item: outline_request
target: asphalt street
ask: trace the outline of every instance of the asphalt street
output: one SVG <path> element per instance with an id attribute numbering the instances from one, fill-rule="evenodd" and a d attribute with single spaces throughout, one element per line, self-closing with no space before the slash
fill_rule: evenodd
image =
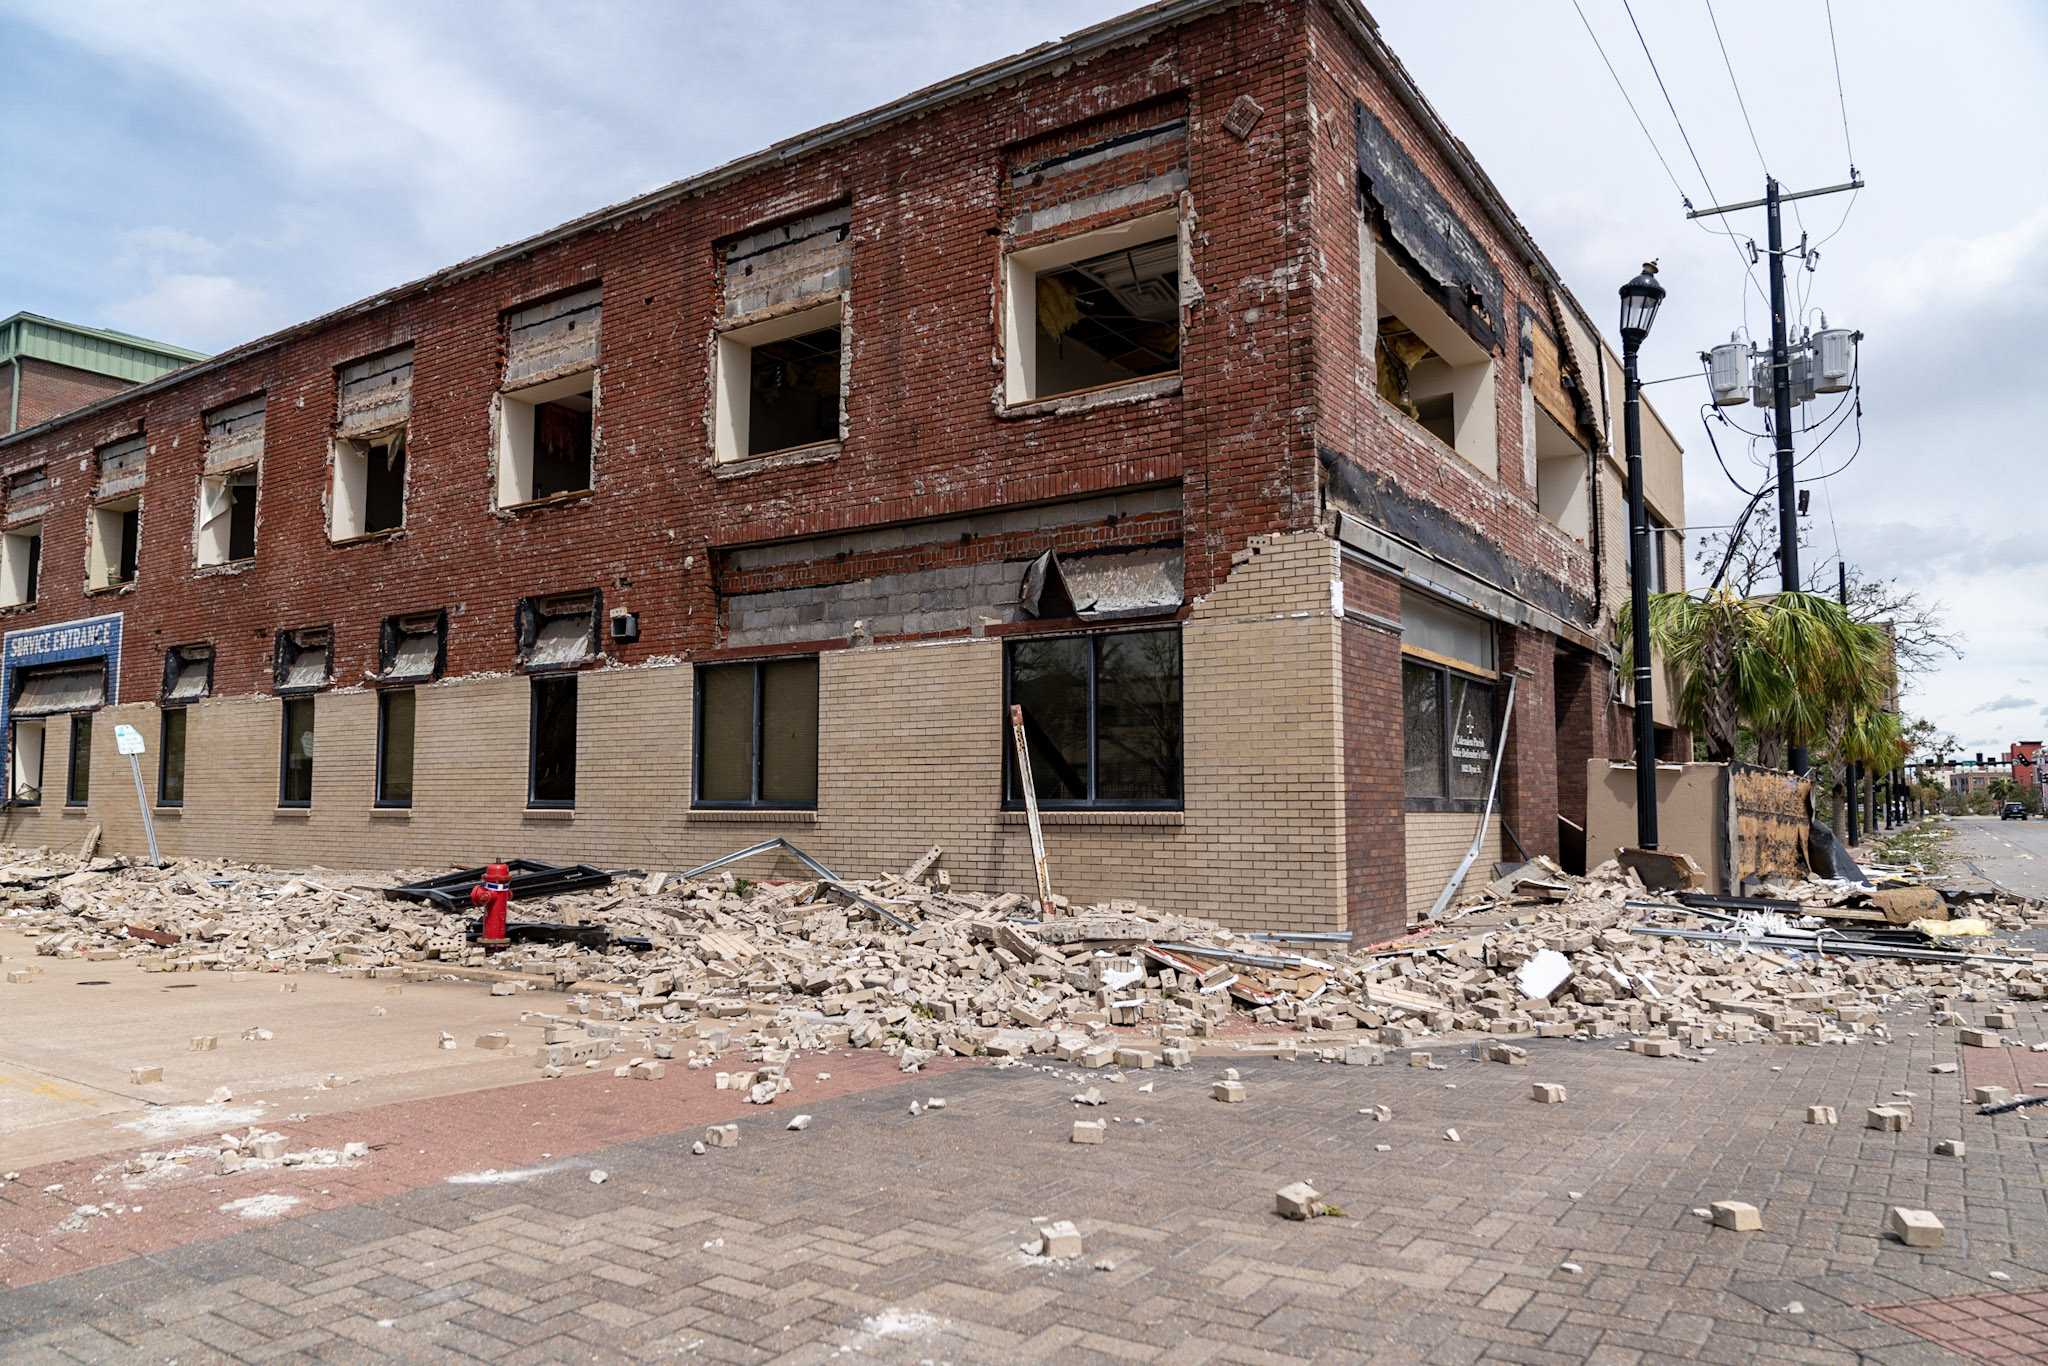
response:
<path id="1" fill-rule="evenodd" d="M 2021 821 L 2002 821 L 1994 816 L 1966 816 L 1952 819 L 1956 835 L 1952 847 L 1959 863 L 1999 886 L 2032 897 L 2048 897 L 2048 817 Z"/>

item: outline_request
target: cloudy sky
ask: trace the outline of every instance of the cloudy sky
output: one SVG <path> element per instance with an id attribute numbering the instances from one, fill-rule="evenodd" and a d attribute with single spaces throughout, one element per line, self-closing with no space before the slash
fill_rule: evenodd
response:
<path id="1" fill-rule="evenodd" d="M 194 6 L 0 0 L 0 139 L 0 315 L 21 308 L 216 350 L 1128 8 L 1114 0 L 900 0 L 870 4 L 434 4 L 365 0 L 340 8 L 227 0 Z M 1967 751 L 2048 733 L 2048 386 L 2040 383 L 2039 319 L 2048 315 L 2048 160 L 2035 144 L 2048 118 L 2048 7 L 1978 0 L 1933 24 L 1923 4 L 1846 0 L 1834 14 L 1855 159 L 1870 188 L 1799 207 L 1821 259 L 1798 283 L 1805 306 L 1865 331 L 1862 446 L 1848 425 L 1802 468 L 1803 477 L 1855 464 L 1813 485 L 1809 564 L 1844 554 L 1867 574 L 1899 577 L 1944 603 L 1967 654 L 1913 688 L 1908 708 L 1955 732 Z M 1658 257 L 1671 296 L 1646 351 L 1646 376 L 1694 371 L 1696 353 L 1744 325 L 1767 337 L 1769 316 L 1734 244 L 1682 220 L 1679 183 L 1698 205 L 1757 197 L 1765 165 L 1794 188 L 1844 181 L 1848 162 L 1822 0 L 1718 0 L 1714 7 L 1762 153 L 1752 143 L 1703 0 L 1656 0 L 1634 6 L 1704 176 L 1665 106 L 1620 0 L 1578 0 L 1672 172 L 1637 128 L 1571 0 L 1382 0 L 1371 6 L 1390 41 L 1597 318 L 1644 257 Z M 1744 501 L 1714 464 L 1697 413 L 1704 387 L 1688 379 L 1651 392 L 1689 452 L 1689 521 L 1724 525 Z M 1734 477 L 1753 489 L 1768 449 L 1719 427 Z M 1760 213 L 1732 225 L 1761 239 Z"/>

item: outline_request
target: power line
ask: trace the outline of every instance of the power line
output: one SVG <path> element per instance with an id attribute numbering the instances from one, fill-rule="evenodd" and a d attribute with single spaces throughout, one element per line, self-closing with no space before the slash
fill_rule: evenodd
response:
<path id="1" fill-rule="evenodd" d="M 1826 12 L 1831 52 L 1838 93 L 1838 99 L 1845 141 L 1845 149 L 1849 158 L 1851 179 L 1856 179 L 1856 167 L 1849 127 L 1841 69 L 1832 12 L 1831 0 L 1826 0 Z"/>
<path id="2" fill-rule="evenodd" d="M 1715 14 L 1712 0 L 1705 0 L 1705 6 L 1728 74 L 1754 150 L 1766 175 L 1771 174 L 1748 110 Z"/>
<path id="3" fill-rule="evenodd" d="M 1652 149 L 1654 154 L 1689 211 L 1692 202 L 1676 176 L 1636 107 L 1607 55 L 1578 0 L 1571 1 L 1605 66 Z"/>

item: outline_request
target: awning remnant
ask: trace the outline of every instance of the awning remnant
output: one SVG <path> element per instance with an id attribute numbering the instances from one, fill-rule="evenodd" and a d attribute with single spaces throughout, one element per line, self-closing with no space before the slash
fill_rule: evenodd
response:
<path id="1" fill-rule="evenodd" d="M 820 878 L 831 891 L 856 903 L 903 929 L 912 929 L 911 923 L 888 909 L 878 901 L 846 883 L 827 867 L 812 858 L 786 839 L 778 837 L 717 858 L 679 875 L 682 881 L 692 880 L 752 856 L 780 850 L 787 853 Z"/>
<path id="2" fill-rule="evenodd" d="M 28 718 L 86 710 L 103 705 L 106 700 L 106 669 L 104 661 L 95 661 L 88 665 L 55 667 L 24 670 L 20 687 L 11 708 L 13 718 Z"/>
<path id="3" fill-rule="evenodd" d="M 1076 618 L 1092 621 L 1157 615 L 1175 610 L 1183 600 L 1184 557 L 1180 548 L 1148 548 L 1136 550 L 1065 555 L 1050 550 L 1032 561 L 1025 574 L 1019 605 L 1028 615 L 1042 619 Z"/>

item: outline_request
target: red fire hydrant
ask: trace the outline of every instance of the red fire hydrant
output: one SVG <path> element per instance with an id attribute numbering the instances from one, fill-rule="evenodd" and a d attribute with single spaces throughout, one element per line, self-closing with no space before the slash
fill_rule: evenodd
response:
<path id="1" fill-rule="evenodd" d="M 504 947 L 509 944 L 507 925 L 510 871 L 507 864 L 501 862 L 488 865 L 482 882 L 473 888 L 470 894 L 472 904 L 484 907 L 484 917 L 478 942 L 487 949 Z"/>

